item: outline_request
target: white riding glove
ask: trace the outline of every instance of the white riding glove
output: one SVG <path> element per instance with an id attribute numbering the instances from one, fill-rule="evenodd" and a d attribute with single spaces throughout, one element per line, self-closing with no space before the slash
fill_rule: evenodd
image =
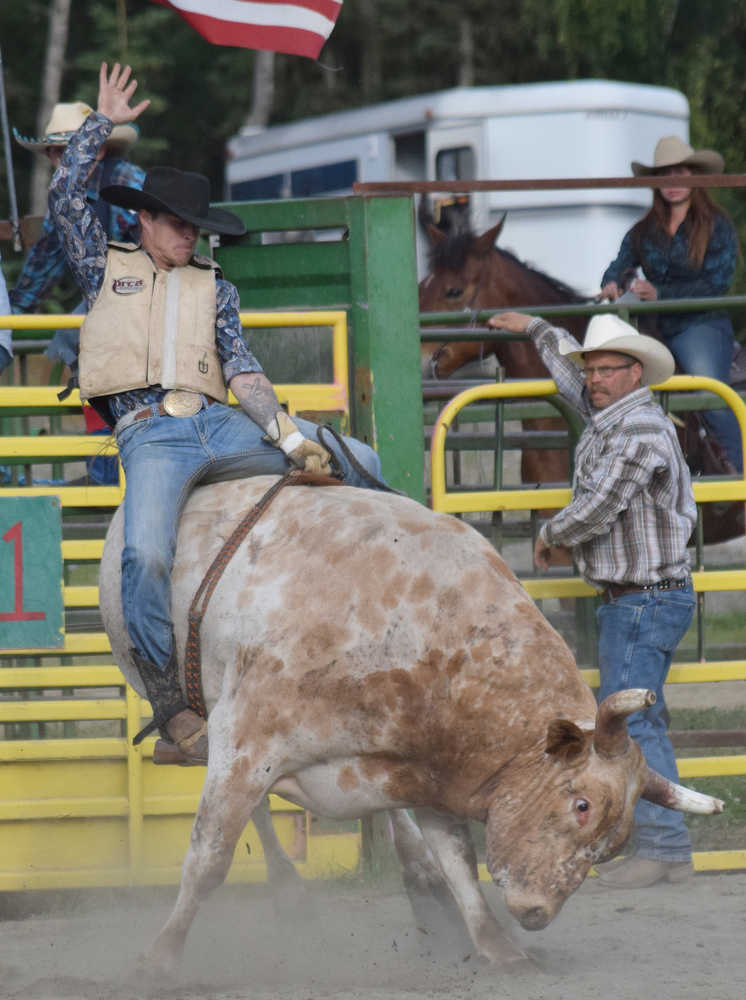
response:
<path id="1" fill-rule="evenodd" d="M 318 443 L 304 436 L 297 426 L 284 410 L 278 410 L 273 420 L 266 428 L 268 439 L 277 447 L 281 449 L 295 466 L 309 473 L 328 475 L 332 475 L 331 462 L 331 457 L 328 451 Z"/>

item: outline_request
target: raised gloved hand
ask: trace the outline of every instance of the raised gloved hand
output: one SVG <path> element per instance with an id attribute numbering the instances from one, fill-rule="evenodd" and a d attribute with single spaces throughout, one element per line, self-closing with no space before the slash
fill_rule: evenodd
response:
<path id="1" fill-rule="evenodd" d="M 331 457 L 328 451 L 317 442 L 305 437 L 294 422 L 284 410 L 278 410 L 272 422 L 266 429 L 269 440 L 286 454 L 292 463 L 297 467 L 313 474 L 332 475 Z"/>

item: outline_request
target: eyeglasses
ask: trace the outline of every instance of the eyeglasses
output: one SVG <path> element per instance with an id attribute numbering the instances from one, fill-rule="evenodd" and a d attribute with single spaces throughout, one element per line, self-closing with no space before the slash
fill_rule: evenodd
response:
<path id="1" fill-rule="evenodd" d="M 584 369 L 584 375 L 586 379 L 590 379 L 595 374 L 603 380 L 610 379 L 614 373 L 620 370 L 629 368 L 638 362 L 633 361 L 631 362 L 614 366 L 606 366 L 590 367 L 586 366 Z"/>

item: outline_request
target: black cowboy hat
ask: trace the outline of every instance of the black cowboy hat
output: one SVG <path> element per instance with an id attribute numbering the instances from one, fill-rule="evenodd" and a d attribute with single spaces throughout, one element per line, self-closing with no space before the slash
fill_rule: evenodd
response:
<path id="1" fill-rule="evenodd" d="M 124 185 L 110 185 L 101 189 L 100 194 L 106 201 L 128 209 L 166 212 L 210 232 L 233 236 L 243 236 L 247 230 L 241 219 L 233 213 L 210 206 L 210 188 L 208 178 L 200 174 L 166 166 L 156 166 L 147 171 L 142 190 Z"/>

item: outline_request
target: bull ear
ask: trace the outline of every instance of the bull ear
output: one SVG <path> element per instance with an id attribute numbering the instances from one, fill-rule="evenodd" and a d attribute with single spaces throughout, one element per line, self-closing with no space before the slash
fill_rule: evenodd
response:
<path id="1" fill-rule="evenodd" d="M 566 719 L 554 719 L 548 724 L 545 752 L 560 762 L 565 764 L 576 763 L 590 752 L 590 736 L 571 721 Z"/>

